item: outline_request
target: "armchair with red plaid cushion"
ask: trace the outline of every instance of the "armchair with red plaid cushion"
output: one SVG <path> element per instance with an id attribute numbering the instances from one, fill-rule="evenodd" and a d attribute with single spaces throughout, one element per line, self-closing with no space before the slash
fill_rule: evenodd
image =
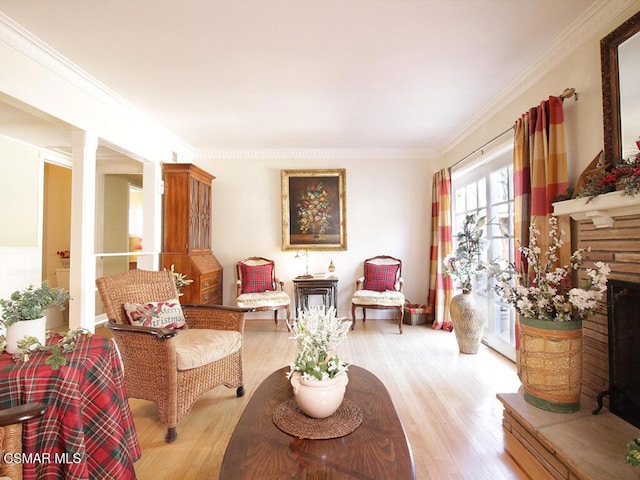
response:
<path id="1" fill-rule="evenodd" d="M 236 265 L 238 279 L 237 284 L 237 306 L 251 308 L 257 311 L 274 311 L 274 320 L 277 326 L 278 310 L 285 309 L 287 324 L 290 320 L 290 298 L 284 290 L 284 283 L 276 278 L 274 261 L 261 257 L 250 257 L 240 261 Z"/>
<path id="2" fill-rule="evenodd" d="M 357 306 L 363 309 L 363 322 L 366 322 L 366 309 L 388 309 L 397 310 L 399 330 L 402 335 L 402 328 L 405 298 L 403 293 L 402 264 L 402 260 L 386 255 L 381 255 L 364 260 L 364 275 L 356 281 L 356 290 L 352 298 L 352 330 L 355 326 L 356 317 L 355 312 Z"/>

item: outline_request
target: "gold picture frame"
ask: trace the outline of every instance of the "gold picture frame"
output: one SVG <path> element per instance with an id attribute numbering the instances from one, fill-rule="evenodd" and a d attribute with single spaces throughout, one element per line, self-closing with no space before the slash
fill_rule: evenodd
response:
<path id="1" fill-rule="evenodd" d="M 346 217 L 346 169 L 318 169 L 316 170 L 281 170 L 282 221 L 282 250 L 347 250 Z"/>

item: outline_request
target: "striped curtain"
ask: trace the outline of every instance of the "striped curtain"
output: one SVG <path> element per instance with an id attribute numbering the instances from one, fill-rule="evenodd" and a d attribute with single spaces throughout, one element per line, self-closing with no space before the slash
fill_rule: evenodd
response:
<path id="1" fill-rule="evenodd" d="M 453 326 L 449 314 L 449 304 L 453 294 L 453 281 L 450 276 L 445 277 L 443 273 L 443 261 L 446 256 L 453 253 L 452 238 L 451 183 L 450 169 L 443 169 L 434 175 L 432 190 L 432 236 L 430 258 L 430 270 L 429 303 L 433 308 L 434 316 L 433 328 L 453 331 Z"/>
<path id="2" fill-rule="evenodd" d="M 531 210 L 530 198 L 531 194 L 530 167 L 529 123 L 530 119 L 530 112 L 527 112 L 517 119 L 514 126 L 513 174 L 514 176 L 514 238 L 516 239 L 515 252 L 515 264 L 519 270 L 526 269 L 522 258 L 518 253 L 518 240 L 524 245 L 529 245 L 529 229 Z"/>
<path id="3" fill-rule="evenodd" d="M 537 107 L 532 108 L 515 121 L 514 152 L 514 235 L 524 246 L 529 244 L 529 226 L 533 223 L 540 232 L 538 243 L 543 253 L 547 250 L 549 227 L 548 220 L 553 211 L 552 203 L 558 195 L 566 193 L 568 186 L 567 154 L 562 99 L 551 95 L 548 101 L 544 101 Z M 567 263 L 571 249 L 569 217 L 559 218 L 559 225 L 564 231 L 565 243 L 562 250 L 558 252 L 561 264 Z M 522 259 L 516 255 L 516 264 L 521 265 Z"/>
<path id="4" fill-rule="evenodd" d="M 519 242 L 523 245 L 529 245 L 529 227 L 533 222 L 540 233 L 537 240 L 542 252 L 546 252 L 549 242 L 549 225 L 548 220 L 553 211 L 552 203 L 559 194 L 565 193 L 568 187 L 567 154 L 565 137 L 564 116 L 561 98 L 550 96 L 548 101 L 544 101 L 537 107 L 532 108 L 516 120 L 514 127 L 514 237 L 516 241 L 515 249 L 516 255 L 515 262 L 518 268 L 526 272 L 526 264 L 518 252 Z M 560 265 L 566 264 L 571 253 L 570 220 L 567 216 L 559 218 L 559 227 L 564 230 L 565 245 L 557 252 Z M 519 322 L 516 322 L 516 361 L 519 371 Z"/>

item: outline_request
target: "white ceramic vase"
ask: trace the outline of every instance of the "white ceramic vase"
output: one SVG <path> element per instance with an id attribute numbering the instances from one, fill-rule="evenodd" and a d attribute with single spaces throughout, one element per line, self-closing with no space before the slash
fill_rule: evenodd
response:
<path id="1" fill-rule="evenodd" d="M 11 354 L 15 354 L 18 353 L 18 342 L 28 336 L 36 337 L 41 344 L 44 345 L 46 341 L 46 315 L 37 319 L 17 321 L 6 328 L 6 351 Z"/>
<path id="2" fill-rule="evenodd" d="M 293 390 L 296 402 L 302 411 L 311 417 L 320 419 L 329 417 L 339 408 L 343 400 L 348 380 L 347 372 L 342 372 L 331 379 L 323 381 L 305 379 L 297 372 L 292 375 L 290 380 Z"/>

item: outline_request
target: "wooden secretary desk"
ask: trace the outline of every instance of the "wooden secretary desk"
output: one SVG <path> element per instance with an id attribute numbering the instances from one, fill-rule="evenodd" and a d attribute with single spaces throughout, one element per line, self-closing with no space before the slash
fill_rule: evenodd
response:
<path id="1" fill-rule="evenodd" d="M 168 269 L 173 265 L 176 272 L 184 274 L 188 279 L 192 279 L 193 283 L 183 288 L 183 295 L 180 299 L 181 303 L 190 304 L 222 304 L 222 267 L 211 251 L 211 238 L 212 182 L 215 177 L 193 164 L 179 163 L 170 164 L 166 162 L 163 166 L 164 188 L 163 211 L 163 247 L 161 257 L 162 267 Z"/>

